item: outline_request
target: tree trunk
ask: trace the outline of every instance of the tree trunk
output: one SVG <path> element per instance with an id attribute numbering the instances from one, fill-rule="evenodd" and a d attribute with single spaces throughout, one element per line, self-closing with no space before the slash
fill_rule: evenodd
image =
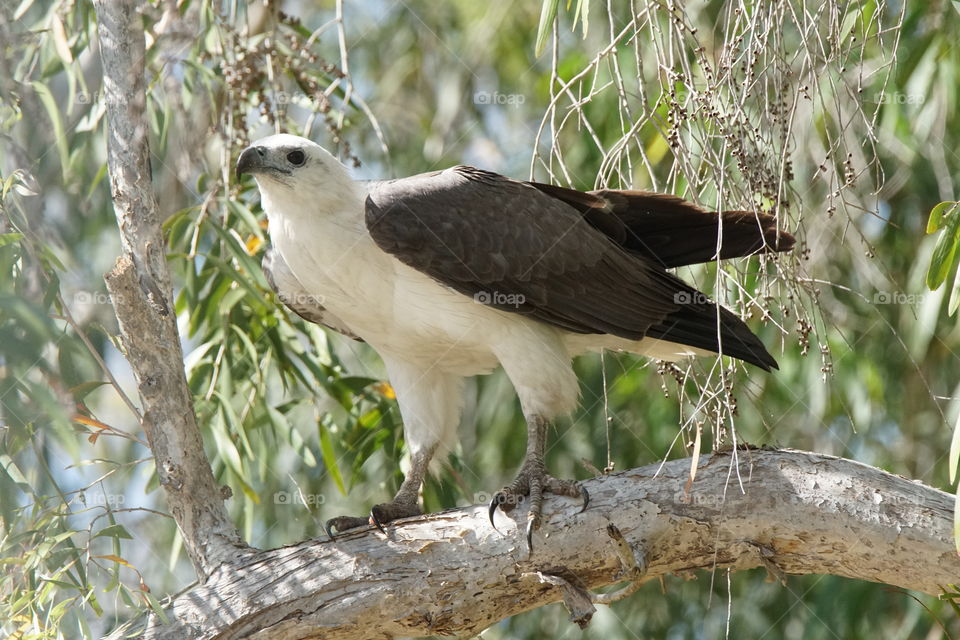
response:
<path id="1" fill-rule="evenodd" d="M 222 562 L 234 559 L 246 551 L 235 525 L 230 521 L 204 451 L 183 366 L 183 356 L 172 303 L 172 292 L 156 199 L 152 184 L 147 120 L 144 116 L 145 103 L 144 32 L 137 3 L 132 0 L 96 0 L 96 7 L 108 121 L 108 163 L 113 201 L 124 251 L 105 278 L 119 323 L 122 344 L 137 381 L 143 412 L 141 423 L 153 453 L 169 508 L 183 535 L 185 548 L 202 580 Z"/>

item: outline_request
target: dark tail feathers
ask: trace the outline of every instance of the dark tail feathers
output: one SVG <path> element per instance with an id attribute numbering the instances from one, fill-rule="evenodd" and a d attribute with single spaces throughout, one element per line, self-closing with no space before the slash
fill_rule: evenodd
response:
<path id="1" fill-rule="evenodd" d="M 670 275 L 681 290 L 674 296 L 679 308 L 667 316 L 660 323 L 649 328 L 646 336 L 690 346 L 742 360 L 768 371 L 778 368 L 777 362 L 759 339 L 741 319 L 732 312 L 710 300 L 702 293 Z"/>

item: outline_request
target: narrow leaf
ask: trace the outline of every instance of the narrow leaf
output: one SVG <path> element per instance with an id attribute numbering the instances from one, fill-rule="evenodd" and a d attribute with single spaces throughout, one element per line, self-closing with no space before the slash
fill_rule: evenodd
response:
<path id="1" fill-rule="evenodd" d="M 960 269 L 955 274 L 951 293 L 948 304 L 948 314 L 952 317 L 960 304 Z"/>
<path id="2" fill-rule="evenodd" d="M 321 420 L 319 427 L 321 446 L 321 453 L 326 468 L 341 494 L 346 495 L 346 490 L 340 473 L 332 443 L 327 426 Z"/>
<path id="3" fill-rule="evenodd" d="M 958 462 L 960 462 L 960 416 L 959 414 L 955 426 L 950 448 L 948 459 L 949 480 L 951 484 L 956 482 L 957 478 L 957 474 Z"/>
<path id="4" fill-rule="evenodd" d="M 63 180 L 65 183 L 69 183 L 67 172 L 70 156 L 67 137 L 64 128 L 60 108 L 52 94 L 47 86 L 39 82 L 32 82 L 31 85 L 43 104 L 53 127 L 53 135 L 61 164 Z"/>
<path id="5" fill-rule="evenodd" d="M 538 58 L 542 54 L 556 18 L 560 0 L 543 0 L 543 2 L 536 40 L 535 49 L 535 54 Z"/>
<path id="6" fill-rule="evenodd" d="M 122 524 L 115 524 L 106 527 L 98 532 L 93 536 L 94 538 L 101 537 L 110 537 L 120 539 L 134 539 L 125 528 Z"/>
<path id="7" fill-rule="evenodd" d="M 53 37 L 54 47 L 58 55 L 66 65 L 72 64 L 73 58 L 68 42 L 65 28 L 57 12 L 51 12 L 51 33 Z"/>
<path id="8" fill-rule="evenodd" d="M 953 209 L 958 205 L 958 202 L 950 201 L 939 202 L 931 211 L 926 229 L 926 234 L 932 234 L 941 228 L 943 224 L 943 219 L 945 215 L 949 215 L 948 210 L 953 213 Z"/>
<path id="9" fill-rule="evenodd" d="M 114 562 L 133 569 L 134 567 L 128 562 L 122 558 L 118 556 L 110 554 L 112 555 L 93 555 L 94 558 L 102 559 Z"/>
<path id="10" fill-rule="evenodd" d="M 935 290 L 944 282 L 953 266 L 959 240 L 958 233 L 960 229 L 960 215 L 948 217 L 946 226 L 941 235 L 937 240 L 932 256 L 926 279 L 926 283 L 930 290 Z"/>
<path id="11" fill-rule="evenodd" d="M 0 235 L 0 247 L 6 246 L 6 245 L 17 242 L 24 237 L 19 233 L 5 233 Z"/>

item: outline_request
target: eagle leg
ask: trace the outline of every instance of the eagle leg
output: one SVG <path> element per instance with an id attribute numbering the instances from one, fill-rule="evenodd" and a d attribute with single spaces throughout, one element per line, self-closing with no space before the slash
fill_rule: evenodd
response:
<path id="1" fill-rule="evenodd" d="M 397 493 L 392 501 L 375 505 L 371 509 L 368 517 L 340 516 L 327 520 L 324 526 L 326 532 L 331 539 L 335 538 L 335 532 L 340 533 L 349 529 L 370 525 L 376 526 L 382 533 L 386 533 L 383 525 L 401 518 L 417 516 L 423 513 L 418 503 L 420 489 L 433 453 L 436 447 L 433 448 L 415 453 L 411 459 L 411 468 Z"/>
<path id="2" fill-rule="evenodd" d="M 526 537 L 528 548 L 532 554 L 532 534 L 540 527 L 544 491 L 559 495 L 583 499 L 582 511 L 586 509 L 589 503 L 589 492 L 576 481 L 558 479 L 546 473 L 544 459 L 544 453 L 548 421 L 541 416 L 533 416 L 527 419 L 528 429 L 528 440 L 527 451 L 524 462 L 513 482 L 494 495 L 489 506 L 489 515 L 491 523 L 495 530 L 494 515 L 498 506 L 505 511 L 511 511 L 525 496 L 529 497 L 530 505 L 527 516 Z"/>

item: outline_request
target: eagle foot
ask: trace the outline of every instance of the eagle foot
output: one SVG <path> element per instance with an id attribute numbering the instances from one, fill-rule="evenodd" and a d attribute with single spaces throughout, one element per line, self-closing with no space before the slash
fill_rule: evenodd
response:
<path id="1" fill-rule="evenodd" d="M 329 519 L 323 526 L 330 539 L 335 539 L 335 533 L 341 533 L 350 529 L 366 526 L 376 526 L 381 532 L 385 533 L 384 525 L 394 520 L 407 517 L 422 515 L 422 511 L 417 503 L 398 500 L 376 505 L 371 508 L 369 516 L 365 517 L 341 516 Z"/>
<path id="2" fill-rule="evenodd" d="M 532 540 L 533 532 L 539 528 L 541 521 L 544 491 L 559 495 L 582 499 L 583 505 L 581 512 L 586 509 L 589 503 L 589 493 L 580 483 L 572 480 L 561 480 L 547 474 L 541 465 L 524 465 L 512 483 L 494 495 L 489 505 L 489 516 L 491 524 L 496 531 L 494 517 L 497 507 L 506 512 L 512 511 L 526 496 L 531 500 L 527 516 L 526 539 L 528 548 L 531 553 L 533 549 Z"/>

